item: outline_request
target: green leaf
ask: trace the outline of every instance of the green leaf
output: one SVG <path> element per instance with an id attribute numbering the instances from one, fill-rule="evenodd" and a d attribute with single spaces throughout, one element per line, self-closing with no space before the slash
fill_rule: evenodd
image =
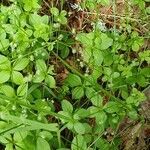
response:
<path id="1" fill-rule="evenodd" d="M 11 63 L 8 59 L 8 58 L 2 55 L 0 55 L 0 69 L 3 70 L 10 70 L 11 66 Z"/>
<path id="2" fill-rule="evenodd" d="M 113 55 L 108 51 L 105 52 L 103 58 L 104 56 L 104 63 L 106 66 L 110 66 L 113 62 Z"/>
<path id="3" fill-rule="evenodd" d="M 75 136 L 72 142 L 71 146 L 71 150 L 86 150 L 87 149 L 87 145 L 85 140 L 83 136 L 82 135 L 78 135 L 76 136 Z"/>
<path id="4" fill-rule="evenodd" d="M 140 75 L 141 74 L 146 77 L 150 77 L 150 68 L 148 67 L 144 67 L 146 68 L 142 68 L 140 71 Z"/>
<path id="5" fill-rule="evenodd" d="M 56 82 L 53 76 L 49 75 L 47 75 L 45 79 L 45 81 L 50 88 L 56 88 Z"/>
<path id="6" fill-rule="evenodd" d="M 74 124 L 74 128 L 77 133 L 80 134 L 84 134 L 85 132 L 85 128 L 83 124 L 79 122 L 78 122 Z"/>
<path id="7" fill-rule="evenodd" d="M 32 96 L 37 99 L 42 98 L 42 91 L 40 89 L 36 89 L 32 92 Z M 27 91 L 29 92 L 29 90 Z M 30 93 L 28 93 L 28 94 L 29 94 Z"/>
<path id="8" fill-rule="evenodd" d="M 122 105 L 116 102 L 113 102 L 112 101 L 108 102 L 104 107 L 104 110 L 109 113 L 113 113 L 118 112 L 122 109 Z"/>
<path id="9" fill-rule="evenodd" d="M 47 24 L 49 23 L 49 16 L 47 15 L 45 15 L 41 17 L 42 21 L 42 23 Z"/>
<path id="10" fill-rule="evenodd" d="M 90 10 L 94 10 L 95 8 L 96 3 L 92 3 L 94 2 L 91 0 L 87 0 L 86 3 L 86 7 L 90 9 Z"/>
<path id="11" fill-rule="evenodd" d="M 40 59 L 39 58 L 36 62 L 36 67 L 38 74 L 45 73 L 47 72 L 47 67 L 44 60 Z"/>
<path id="12" fill-rule="evenodd" d="M 41 73 L 43 74 L 38 74 L 38 72 L 37 72 L 34 77 L 33 80 L 34 83 L 41 83 L 45 78 L 45 74 Z"/>
<path id="13" fill-rule="evenodd" d="M 70 85 L 68 86 L 73 87 L 77 86 L 82 85 L 81 78 L 78 76 L 74 74 L 69 74 L 66 80 L 66 82 Z"/>
<path id="14" fill-rule="evenodd" d="M 128 116 L 132 119 L 134 120 L 138 119 L 138 114 L 133 108 L 133 110 L 128 112 Z"/>
<path id="15" fill-rule="evenodd" d="M 50 150 L 50 146 L 48 142 L 44 139 L 40 137 L 38 137 L 36 145 L 36 150 Z"/>
<path id="16" fill-rule="evenodd" d="M 20 85 L 24 83 L 24 79 L 22 74 L 21 73 L 17 71 L 13 71 L 12 74 L 11 79 L 13 80 L 11 81 L 18 85 Z"/>
<path id="17" fill-rule="evenodd" d="M 73 99 L 81 99 L 84 95 L 84 88 L 82 87 L 77 87 L 72 90 L 72 95 Z"/>
<path id="18" fill-rule="evenodd" d="M 137 82 L 141 87 L 145 87 L 148 83 L 146 82 L 146 78 L 142 75 L 138 74 L 140 75 L 137 75 Z"/>
<path id="19" fill-rule="evenodd" d="M 6 131 L 8 133 L 8 131 L 4 130 L 1 131 L 3 132 L 4 131 L 3 137 L 1 134 L 0 139 L 1 143 L 6 144 L 8 144 L 8 140 L 12 140 L 11 134 L 7 134 L 6 135 Z M 5 128 L 9 130 L 11 128 Z M 8 126 L 8 125 L 7 124 L 7 126 Z"/>
<path id="20" fill-rule="evenodd" d="M 12 150 L 14 147 L 15 146 L 11 143 L 7 143 L 9 144 L 6 144 L 5 150 Z"/>
<path id="21" fill-rule="evenodd" d="M 96 147 L 100 148 L 100 150 L 110 150 L 111 149 L 109 144 L 108 141 L 102 138 L 99 138 L 96 142 L 96 144 L 95 142 Z"/>
<path id="22" fill-rule="evenodd" d="M 38 4 L 38 0 L 22 0 L 24 4 L 24 10 L 27 11 L 31 11 L 36 10 L 40 8 L 40 5 Z"/>
<path id="23" fill-rule="evenodd" d="M 57 17 L 59 16 L 59 11 L 56 7 L 52 7 L 50 10 L 50 11 L 52 14 L 53 15 Z"/>
<path id="24" fill-rule="evenodd" d="M 56 20 L 62 24 L 67 24 L 67 18 L 65 17 L 66 13 L 66 11 L 62 10 L 60 14 L 57 18 L 58 19 Z"/>
<path id="25" fill-rule="evenodd" d="M 35 28 L 34 37 L 38 39 L 39 38 L 41 38 L 45 40 L 46 41 L 48 41 L 51 31 L 50 33 L 50 26 L 49 26 L 45 24 L 39 24 L 35 26 Z"/>
<path id="26" fill-rule="evenodd" d="M 59 119 L 64 123 L 67 122 L 72 119 L 72 115 L 68 112 L 64 111 L 59 111 L 58 114 L 60 114 L 65 117 Z"/>
<path id="27" fill-rule="evenodd" d="M 22 59 L 18 59 L 13 65 L 13 70 L 20 71 L 24 69 L 29 63 L 29 59 L 27 58 L 20 58 Z"/>
<path id="28" fill-rule="evenodd" d="M 0 43 L 0 52 L 6 51 L 8 49 L 9 45 L 9 40 L 7 39 L 2 39 Z"/>
<path id="29" fill-rule="evenodd" d="M 40 111 L 41 113 L 40 108 L 44 108 L 46 110 L 51 111 L 51 107 L 49 107 L 47 101 L 46 103 L 45 99 L 37 99 L 35 102 L 35 106 L 38 111 L 39 109 L 39 113 Z M 43 114 L 44 114 L 44 112 L 42 112 Z M 45 111 L 45 115 L 46 113 Z"/>
<path id="30" fill-rule="evenodd" d="M 72 104 L 68 101 L 67 100 L 63 100 L 61 103 L 63 111 L 70 113 L 74 112 L 73 111 L 73 107 Z"/>
<path id="31" fill-rule="evenodd" d="M 91 63 L 92 64 L 94 60 L 93 59 L 94 55 L 93 57 L 92 49 L 90 48 L 85 48 L 85 50 L 83 52 L 83 60 L 88 63 L 90 64 Z"/>
<path id="32" fill-rule="evenodd" d="M 73 130 L 74 123 L 71 121 L 67 123 L 66 126 L 69 130 Z"/>
<path id="33" fill-rule="evenodd" d="M 68 57 L 70 51 L 69 48 L 64 46 L 65 49 L 62 49 L 61 52 L 61 57 L 64 59 Z"/>
<path id="34" fill-rule="evenodd" d="M 47 60 L 49 58 L 49 54 L 48 53 L 45 49 L 41 48 L 37 48 L 34 52 L 35 59 L 40 59 Z"/>
<path id="35" fill-rule="evenodd" d="M 96 92 L 93 88 L 89 87 L 87 87 L 86 90 L 86 94 L 87 98 L 91 100 L 92 104 L 99 107 L 102 106 L 102 100 L 103 100 L 100 94 Z"/>
<path id="36" fill-rule="evenodd" d="M 18 132 L 20 131 L 16 132 L 15 132 L 13 137 L 16 142 L 20 142 L 26 138 L 28 134 L 28 133 L 29 132 L 25 131 Z"/>
<path id="37" fill-rule="evenodd" d="M 107 116 L 105 112 L 104 111 L 100 111 L 95 115 L 97 124 L 102 125 L 106 122 L 107 118 Z"/>
<path id="38" fill-rule="evenodd" d="M 130 96 L 126 99 L 126 102 L 128 105 L 132 105 L 137 107 L 140 103 L 141 102 L 145 100 L 146 98 L 145 94 L 139 91 L 135 88 L 132 88 L 132 91 Z"/>
<path id="39" fill-rule="evenodd" d="M 56 123 L 52 123 L 46 124 L 48 123 L 43 123 L 36 121 L 31 120 L 19 117 L 12 115 L 11 115 L 1 112 L 0 115 L 0 119 L 7 121 L 10 121 L 16 124 L 23 124 L 28 126 L 27 129 L 30 130 L 35 130 L 42 129 L 50 131 L 54 131 L 57 132 L 58 130 L 58 124 Z M 21 132 L 23 128 L 25 128 L 25 127 L 22 128 L 20 128 L 20 130 Z M 19 129 L 17 130 L 19 131 Z"/>
<path id="40" fill-rule="evenodd" d="M 94 32 L 89 33 L 88 34 L 86 33 L 81 33 L 76 36 L 76 40 L 81 42 L 84 46 L 91 47 L 93 46 L 93 43 L 91 42 L 94 38 Z"/>
<path id="41" fill-rule="evenodd" d="M 102 67 L 98 66 L 97 65 L 94 69 L 93 67 L 93 71 L 92 74 L 91 74 L 94 79 L 96 80 L 101 76 L 103 71 L 102 72 Z"/>
<path id="42" fill-rule="evenodd" d="M 39 134 L 40 137 L 48 140 L 52 139 L 53 137 L 52 133 L 51 133 L 47 131 L 41 131 Z"/>
<path id="43" fill-rule="evenodd" d="M 148 13 L 150 16 L 150 6 L 146 8 L 147 15 Z"/>
<path id="44" fill-rule="evenodd" d="M 23 96 L 27 95 L 28 84 L 23 84 L 19 86 L 17 90 L 17 96 Z"/>
<path id="45" fill-rule="evenodd" d="M 136 52 L 139 50 L 139 44 L 135 41 L 132 45 L 132 50 Z"/>
<path id="46" fill-rule="evenodd" d="M 95 49 L 94 52 L 94 60 L 96 65 L 99 66 L 102 64 L 104 57 L 103 59 L 103 54 L 99 49 Z"/>
<path id="47" fill-rule="evenodd" d="M 7 85 L 3 85 L 1 86 L 0 87 L 0 92 L 1 92 L 5 95 L 9 97 L 14 97 L 15 95 L 15 91 L 11 86 Z"/>
<path id="48" fill-rule="evenodd" d="M 124 89 L 120 90 L 122 98 L 125 99 L 128 97 L 128 91 L 125 87 Z"/>
<path id="49" fill-rule="evenodd" d="M 110 5 L 110 0 L 98 0 L 96 1 L 104 6 L 106 6 Z"/>
<path id="50" fill-rule="evenodd" d="M 99 113 L 100 109 L 98 107 L 92 106 L 88 108 L 88 110 L 90 113 L 90 117 L 96 117 L 97 113 Z"/>
<path id="51" fill-rule="evenodd" d="M 88 99 L 90 99 L 94 96 L 95 96 L 96 91 L 91 87 L 86 87 L 86 89 L 85 93 Z"/>
<path id="52" fill-rule="evenodd" d="M 30 14 L 29 17 L 29 21 L 30 25 L 35 26 L 36 24 L 37 26 L 39 22 L 42 22 L 42 16 L 41 16 L 36 13 L 32 14 Z"/>
<path id="53" fill-rule="evenodd" d="M 9 80 L 10 76 L 10 71 L 7 71 L 3 70 L 1 71 L 0 72 L 0 82 L 1 84 L 7 82 Z"/>
<path id="54" fill-rule="evenodd" d="M 0 28 L 0 38 L 1 40 L 6 38 L 6 33 L 4 29 Z"/>
<path id="55" fill-rule="evenodd" d="M 16 142 L 15 146 L 15 150 L 22 150 L 20 149 L 29 150 L 35 150 L 36 148 L 36 142 L 34 136 L 34 134 L 30 133 L 23 141 L 17 142 Z"/>
<path id="56" fill-rule="evenodd" d="M 102 40 L 100 49 L 101 48 L 103 50 L 108 49 L 111 45 L 112 47 L 113 41 L 113 39 L 109 38 L 106 34 L 102 33 L 101 36 L 101 40 Z"/>
<path id="57" fill-rule="evenodd" d="M 96 93 L 96 95 L 94 95 L 91 99 L 92 104 L 99 107 L 102 106 L 103 99 L 102 98 L 100 94 Z"/>
<path id="58" fill-rule="evenodd" d="M 81 108 L 78 110 L 76 110 L 78 111 L 74 113 L 77 114 L 80 118 L 84 118 L 89 116 L 90 113 L 87 109 Z"/>
<path id="59" fill-rule="evenodd" d="M 36 62 L 36 73 L 34 77 L 33 82 L 38 83 L 42 82 L 45 78 L 47 73 L 47 67 L 44 60 L 40 59 L 39 58 Z M 51 80 L 53 81 L 52 84 L 54 84 L 54 81 L 53 80 L 55 79 L 52 79 L 53 78 L 48 76 L 46 80 L 46 83 L 47 81 L 49 85 L 50 83 L 50 80 Z M 53 85 L 52 85 L 50 86 L 55 86 Z M 49 77 L 50 79 L 49 81 Z"/>

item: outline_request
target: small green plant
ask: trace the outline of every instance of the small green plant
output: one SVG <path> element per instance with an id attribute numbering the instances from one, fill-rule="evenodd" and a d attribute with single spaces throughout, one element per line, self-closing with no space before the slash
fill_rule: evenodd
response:
<path id="1" fill-rule="evenodd" d="M 150 50 L 145 44 L 145 37 L 136 31 L 127 29 L 122 30 L 112 28 L 109 30 L 104 24 L 102 29 L 97 21 L 92 22 L 93 27 L 90 32 L 80 31 L 73 35 L 68 29 L 67 18 L 69 15 L 67 11 L 61 10 L 56 5 L 49 6 L 49 15 L 41 15 L 39 10 L 41 9 L 42 1 L 34 0 L 10 0 L 11 2 L 9 6 L 0 5 L 0 142 L 3 146 L 5 150 L 42 150 L 65 150 L 69 149 L 74 150 L 94 150 L 98 149 L 105 150 L 118 150 L 121 142 L 117 134 L 118 127 L 125 117 L 138 121 L 142 118 L 139 114 L 139 107 L 142 101 L 146 99 L 145 95 L 141 91 L 149 85 L 150 81 Z M 85 8 L 92 12 L 99 4 L 101 7 L 112 4 L 109 0 L 95 0 L 95 3 L 90 0 L 81 3 L 81 7 Z M 138 5 L 143 13 L 146 4 L 148 0 L 132 1 L 134 5 Z M 110 127 L 114 135 L 112 139 L 108 139 L 105 135 Z M 76 67 L 78 58 L 85 65 Z M 76 54 L 70 53 L 73 46 L 76 50 Z M 63 78 L 62 84 L 59 82 L 60 73 Z M 132 26 L 133 22 L 129 22 L 130 18 L 127 25 Z M 74 59 L 74 66 L 70 65 Z M 146 18 L 148 14 L 146 9 Z M 64 1 L 60 2 L 65 5 Z"/>
<path id="2" fill-rule="evenodd" d="M 91 10 L 94 10 L 98 4 L 100 4 L 104 6 L 109 6 L 111 2 L 110 0 L 93 0 L 95 1 L 91 0 L 86 0 L 85 5 L 85 6 Z"/>

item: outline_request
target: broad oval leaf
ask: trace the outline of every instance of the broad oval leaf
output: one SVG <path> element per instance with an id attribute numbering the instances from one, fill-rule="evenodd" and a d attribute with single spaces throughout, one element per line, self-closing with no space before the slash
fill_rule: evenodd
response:
<path id="1" fill-rule="evenodd" d="M 94 46 L 93 45 L 92 39 L 93 41 L 95 34 L 94 36 L 94 32 L 90 32 L 92 33 L 81 33 L 76 36 L 76 40 L 81 42 L 84 46 L 90 47 Z"/>
<path id="2" fill-rule="evenodd" d="M 80 134 L 84 134 L 85 132 L 85 128 L 83 124 L 79 122 L 78 122 L 74 124 L 74 128 L 77 133 Z"/>
<path id="3" fill-rule="evenodd" d="M 17 71 L 13 71 L 12 74 L 11 78 L 13 83 L 18 84 L 16 85 L 20 85 L 24 83 L 24 79 L 22 74 L 21 73 Z"/>
<path id="4" fill-rule="evenodd" d="M 89 116 L 90 114 L 89 110 L 82 108 L 81 108 L 74 113 L 77 114 L 80 118 L 84 118 Z"/>
<path id="5" fill-rule="evenodd" d="M 19 86 L 17 90 L 17 96 L 23 96 L 27 94 L 28 85 L 27 84 L 23 84 Z"/>
<path id="6" fill-rule="evenodd" d="M 74 88 L 72 91 L 72 97 L 75 99 L 79 99 L 83 97 L 84 95 L 84 88 L 79 86 L 79 87 Z"/>
<path id="7" fill-rule="evenodd" d="M 103 54 L 99 49 L 95 49 L 94 54 L 93 53 L 94 57 L 95 65 L 100 66 L 102 64 L 104 57 L 103 59 Z"/>
<path id="8" fill-rule="evenodd" d="M 90 99 L 94 96 L 95 96 L 96 91 L 91 87 L 86 87 L 86 89 L 85 93 L 88 99 Z"/>
<path id="9" fill-rule="evenodd" d="M 5 149 L 6 150 L 12 150 L 14 147 L 15 146 L 11 143 L 7 143 Z"/>
<path id="10" fill-rule="evenodd" d="M 114 113 L 119 111 L 123 108 L 121 108 L 122 105 L 116 102 L 110 101 L 112 102 L 108 102 L 104 107 L 104 110 L 109 113 Z"/>
<path id="11" fill-rule="evenodd" d="M 29 63 L 29 59 L 27 58 L 21 58 L 17 60 L 13 65 L 13 70 L 20 71 L 24 69 Z"/>
<path id="12" fill-rule="evenodd" d="M 96 120 L 97 124 L 103 125 L 106 121 L 107 120 L 107 116 L 105 112 L 103 111 L 99 111 L 96 115 Z"/>
<path id="13" fill-rule="evenodd" d="M 14 97 L 15 95 L 15 90 L 9 85 L 4 85 L 0 86 L 0 92 L 1 92 L 5 95 L 9 97 Z"/>
<path id="14" fill-rule="evenodd" d="M 48 131 L 41 131 L 39 134 L 40 137 L 48 140 L 52 139 L 53 137 L 52 133 Z"/>
<path id="15" fill-rule="evenodd" d="M 0 71 L 0 82 L 1 84 L 7 82 L 9 80 L 10 76 L 10 71 L 9 71 L 4 70 Z"/>
<path id="16" fill-rule="evenodd" d="M 11 63 L 8 58 L 2 55 L 0 55 L 0 69 L 5 70 L 10 70 L 11 66 Z"/>
<path id="17" fill-rule="evenodd" d="M 18 131 L 14 133 L 14 139 L 16 142 L 20 142 L 21 141 L 27 137 L 28 133 L 27 131 L 20 131 L 22 132 Z"/>
<path id="18" fill-rule="evenodd" d="M 70 85 L 68 86 L 73 87 L 77 86 L 82 85 L 81 78 L 78 76 L 74 74 L 69 74 L 66 80 L 66 82 Z"/>
<path id="19" fill-rule="evenodd" d="M 78 135 L 76 136 L 75 136 L 72 142 L 71 146 L 71 150 L 86 150 L 87 149 L 87 145 L 85 140 L 83 136 L 82 135 Z"/>
<path id="20" fill-rule="evenodd" d="M 50 146 L 48 142 L 44 139 L 40 137 L 38 137 L 36 145 L 36 150 L 50 150 Z"/>
<path id="21" fill-rule="evenodd" d="M 9 45 L 9 40 L 7 39 L 1 39 L 0 46 L 0 52 L 6 51 L 8 49 Z"/>
<path id="22" fill-rule="evenodd" d="M 52 7 L 50 10 L 50 11 L 52 14 L 53 15 L 58 17 L 59 15 L 59 11 L 56 7 Z"/>
<path id="23" fill-rule="evenodd" d="M 99 107 L 102 106 L 103 99 L 102 98 L 100 94 L 96 93 L 91 99 L 92 104 Z"/>
<path id="24" fill-rule="evenodd" d="M 45 81 L 50 88 L 55 88 L 56 86 L 56 82 L 53 76 L 49 75 L 47 75 L 45 79 Z"/>
<path id="25" fill-rule="evenodd" d="M 70 113 L 74 112 L 73 111 L 73 107 L 72 104 L 68 101 L 67 100 L 63 100 L 61 103 L 63 111 Z"/>
<path id="26" fill-rule="evenodd" d="M 33 79 L 33 82 L 36 83 L 41 83 L 45 78 L 45 74 L 41 73 L 43 74 L 40 74 L 36 73 Z"/>
<path id="27" fill-rule="evenodd" d="M 40 59 L 39 58 L 36 62 L 36 68 L 39 73 L 42 72 L 42 73 L 46 73 L 47 69 L 47 67 L 44 60 Z"/>
<path id="28" fill-rule="evenodd" d="M 113 39 L 112 39 L 105 34 L 103 32 L 101 35 L 102 44 L 101 42 L 101 47 L 99 47 L 103 50 L 109 48 L 111 45 L 112 47 L 113 41 Z"/>

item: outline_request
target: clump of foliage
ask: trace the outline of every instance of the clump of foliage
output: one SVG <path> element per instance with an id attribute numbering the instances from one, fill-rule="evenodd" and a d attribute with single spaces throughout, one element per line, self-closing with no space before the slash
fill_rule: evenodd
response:
<path id="1" fill-rule="evenodd" d="M 65 150 L 69 149 L 76 150 L 89 150 L 102 149 L 100 150 L 119 149 L 121 141 L 117 135 L 118 127 L 122 120 L 126 117 L 136 120 L 141 120 L 142 118 L 139 114 L 139 104 L 147 98 L 141 91 L 149 85 L 150 77 L 150 49 L 144 46 L 145 38 L 136 31 L 132 30 L 118 31 L 120 30 L 115 28 L 102 30 L 102 26 L 99 26 L 98 21 L 93 23 L 93 28 L 91 32 L 87 33 L 83 31 L 76 34 L 67 31 L 63 31 L 67 26 L 67 19 L 68 13 L 64 10 L 60 10 L 54 6 L 49 8 L 50 16 L 46 15 L 40 15 L 41 2 L 37 0 L 12 0 L 9 6 L 0 5 L 0 143 L 5 146 L 5 150 L 19 150 L 23 149 L 34 150 L 57 150 Z M 82 53 L 80 57 L 84 66 L 88 71 L 85 73 L 81 66 L 77 69 L 65 61 L 71 55 L 71 47 L 78 43 Z M 58 61 L 62 66 L 67 68 L 69 72 L 66 78 L 61 85 L 58 84 L 57 77 L 57 70 L 55 65 Z M 99 0 L 95 1 L 87 0 L 86 3 L 82 3 L 80 7 L 86 8 L 92 10 L 99 4 L 106 5 L 110 4 L 108 0 Z M 146 7 L 144 4 L 149 0 L 136 0 L 132 5 L 138 5 L 145 16 L 149 15 L 149 7 L 142 11 Z M 112 128 L 114 132 L 114 136 L 110 141 L 106 138 L 105 133 L 108 128 Z"/>

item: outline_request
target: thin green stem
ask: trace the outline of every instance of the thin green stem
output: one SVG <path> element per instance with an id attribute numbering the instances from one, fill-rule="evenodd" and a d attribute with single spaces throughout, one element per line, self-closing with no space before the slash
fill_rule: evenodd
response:
<path id="1" fill-rule="evenodd" d="M 4 95 L 0 94 L 0 97 L 1 99 L 9 101 L 14 102 L 19 105 L 22 106 L 32 109 L 38 111 L 44 112 L 55 117 L 64 119 L 68 120 L 68 118 L 67 117 L 57 113 L 51 111 L 40 107 L 40 109 L 38 106 L 38 108 L 35 106 L 27 103 L 27 100 L 23 99 L 13 98 L 8 97 Z"/>

